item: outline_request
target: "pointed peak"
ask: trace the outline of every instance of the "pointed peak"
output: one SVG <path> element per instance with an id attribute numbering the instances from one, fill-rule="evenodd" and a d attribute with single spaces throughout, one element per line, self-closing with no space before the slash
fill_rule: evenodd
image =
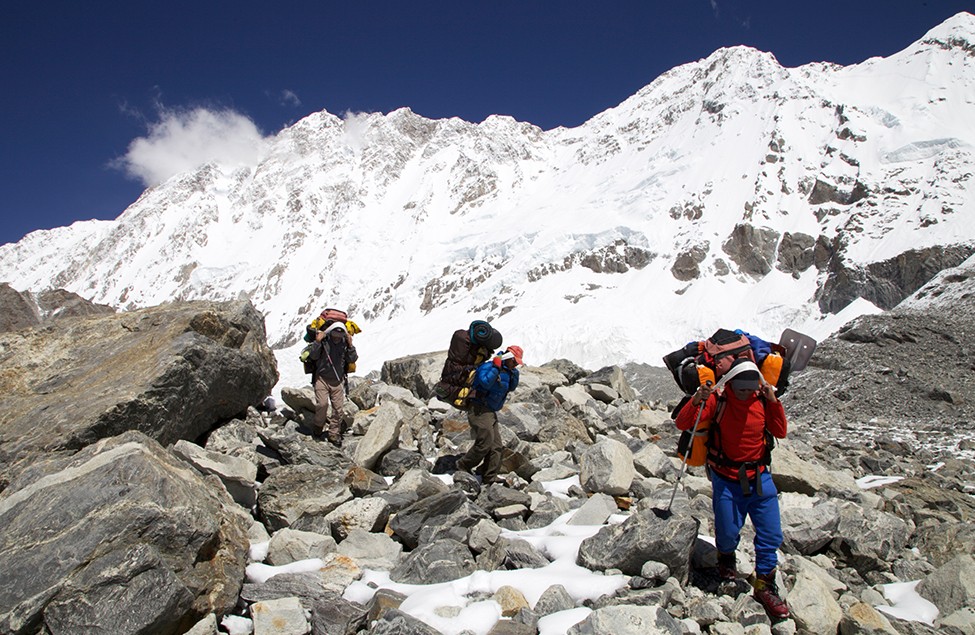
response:
<path id="1" fill-rule="evenodd" d="M 943 22 L 926 33 L 918 43 L 924 45 L 933 45 L 946 50 L 961 49 L 971 55 L 975 56 L 975 15 L 967 12 L 960 12 Z"/>

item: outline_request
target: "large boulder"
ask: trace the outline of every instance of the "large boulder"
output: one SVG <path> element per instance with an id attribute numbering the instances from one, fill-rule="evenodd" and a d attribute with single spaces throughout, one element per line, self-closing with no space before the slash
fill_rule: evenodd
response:
<path id="1" fill-rule="evenodd" d="M 398 442 L 402 425 L 410 408 L 394 400 L 388 400 L 377 407 L 373 413 L 369 413 L 367 427 L 365 434 L 356 447 L 353 459 L 355 464 L 368 469 L 373 469 L 382 455 L 394 447 Z"/>
<path id="2" fill-rule="evenodd" d="M 773 479 L 780 492 L 793 492 L 813 496 L 820 492 L 848 499 L 855 500 L 859 498 L 860 490 L 851 474 L 836 470 L 830 470 L 812 462 L 803 460 L 794 452 L 786 447 L 778 447 L 773 452 Z"/>
<path id="3" fill-rule="evenodd" d="M 465 528 L 473 526 L 483 518 L 487 518 L 487 514 L 471 504 L 463 491 L 455 488 L 420 500 L 399 512 L 389 523 L 390 529 L 408 549 L 415 549 L 421 542 L 420 532 L 427 527 L 445 526 L 444 519 L 460 511 L 463 519 L 454 523 L 454 526 Z"/>
<path id="4" fill-rule="evenodd" d="M 633 576 L 640 575 L 643 564 L 648 560 L 653 560 L 667 565 L 675 578 L 683 583 L 688 579 L 691 557 L 698 533 L 700 522 L 690 515 L 676 514 L 665 517 L 650 508 L 633 514 L 622 523 L 605 527 L 591 537 L 582 541 L 577 560 L 578 564 L 592 570 L 618 569 L 625 574 Z"/>
<path id="5" fill-rule="evenodd" d="M 804 566 L 798 573 L 793 587 L 786 598 L 793 617 L 797 624 L 804 632 L 815 633 L 836 633 L 843 616 L 842 608 L 833 597 L 830 589 L 825 582 L 808 568 Z"/>
<path id="6" fill-rule="evenodd" d="M 635 476 L 635 472 L 633 455 L 629 448 L 621 442 L 607 438 L 587 448 L 580 459 L 580 479 L 583 489 L 588 492 L 600 492 L 611 495 L 623 495 L 627 494 Z"/>
<path id="7" fill-rule="evenodd" d="M 352 499 L 352 494 L 344 481 L 344 473 L 313 465 L 303 464 L 283 466 L 273 471 L 262 485 L 258 498 L 258 506 L 261 519 L 269 530 L 277 531 L 286 527 L 330 535 L 330 526 L 326 516 L 342 504 Z"/>
<path id="8" fill-rule="evenodd" d="M 757 227 L 744 223 L 736 226 L 722 245 L 722 249 L 738 266 L 741 271 L 756 278 L 761 278 L 772 270 L 772 265 L 775 261 L 776 249 L 780 235 L 776 230 L 763 227 Z"/>
<path id="9" fill-rule="evenodd" d="M 920 582 L 917 588 L 919 594 L 936 605 L 943 614 L 948 615 L 962 608 L 975 606 L 975 558 L 967 554 L 958 556 L 932 573 Z"/>
<path id="10" fill-rule="evenodd" d="M 47 326 L 0 335 L 0 389 L 4 402 L 0 418 L 0 489 L 41 453 L 56 451 L 74 452 L 96 441 L 136 429 L 167 446 L 181 439 L 194 440 L 219 422 L 262 403 L 277 380 L 276 361 L 266 342 L 263 318 L 248 300 L 219 303 L 206 302 L 174 303 L 132 312 L 57 321 Z"/>
<path id="11" fill-rule="evenodd" d="M 839 521 L 832 544 L 832 549 L 845 557 L 848 562 L 861 573 L 874 569 L 884 570 L 893 558 L 906 547 L 914 529 L 913 523 L 908 522 L 892 514 L 877 510 L 864 509 L 850 502 L 840 507 Z"/>
<path id="12" fill-rule="evenodd" d="M 783 550 L 804 555 L 813 555 L 829 544 L 836 534 L 840 519 L 840 510 L 838 505 L 829 499 L 821 500 L 797 494 L 781 493 L 781 521 L 784 539 Z"/>
<path id="13" fill-rule="evenodd" d="M 406 388 L 420 399 L 427 400 L 434 396 L 433 388 L 439 381 L 446 357 L 446 351 L 408 356 L 384 362 L 381 372 L 381 380 L 385 383 Z"/>
<path id="14" fill-rule="evenodd" d="M 235 606 L 246 566 L 248 518 L 219 485 L 212 486 L 197 472 L 140 432 L 130 432 L 92 445 L 72 457 L 46 463 L 11 484 L 0 497 L 0 555 L 4 571 L 0 594 L 0 632 L 13 634 L 45 632 L 53 634 L 82 632 L 175 634 L 184 632 L 209 613 L 225 614 Z"/>
<path id="15" fill-rule="evenodd" d="M 471 574 L 476 570 L 474 557 L 466 545 L 452 540 L 442 539 L 421 546 L 409 553 L 400 564 L 390 571 L 390 579 L 399 583 L 424 585 L 442 583 L 461 578 Z"/>
<path id="16" fill-rule="evenodd" d="M 219 479 L 236 502 L 249 510 L 257 501 L 257 463 L 240 458 L 206 450 L 188 441 L 180 440 L 171 448 L 175 454 L 205 475 L 214 475 Z"/>
<path id="17" fill-rule="evenodd" d="M 626 401 L 636 401 L 637 395 L 627 380 L 623 371 L 619 366 L 609 366 L 601 369 L 580 380 L 579 383 L 584 385 L 599 384 L 607 386 L 615 390 L 618 395 Z"/>
<path id="18" fill-rule="evenodd" d="M 519 370 L 519 385 L 515 393 L 533 393 L 536 389 L 543 388 L 550 393 L 556 388 L 562 386 L 567 386 L 569 382 L 565 375 L 554 368 L 544 366 L 540 367 L 526 366 L 522 366 Z"/>
<path id="19" fill-rule="evenodd" d="M 608 606 L 594 611 L 583 620 L 566 631 L 567 635 L 598 635 L 611 633 L 615 635 L 679 635 L 684 632 L 675 618 L 670 615 L 663 606 Z"/>

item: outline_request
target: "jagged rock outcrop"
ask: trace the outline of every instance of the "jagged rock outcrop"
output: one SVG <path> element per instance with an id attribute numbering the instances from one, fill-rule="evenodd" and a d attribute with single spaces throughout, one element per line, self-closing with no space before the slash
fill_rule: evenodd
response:
<path id="1" fill-rule="evenodd" d="M 795 278 L 815 264 L 815 254 L 816 238 L 800 232 L 785 232 L 778 246 L 778 254 L 775 266 L 779 270 L 792 274 Z"/>
<path id="2" fill-rule="evenodd" d="M 932 279 L 937 273 L 960 265 L 975 252 L 975 245 L 961 244 L 908 250 L 893 258 L 864 265 L 848 265 L 842 257 L 832 257 L 828 268 L 829 276 L 816 296 L 822 311 L 836 313 L 858 298 L 866 299 L 883 309 L 892 309 Z"/>
<path id="3" fill-rule="evenodd" d="M 0 332 L 14 331 L 35 326 L 54 319 L 114 313 L 115 309 L 106 305 L 96 304 L 74 293 L 61 289 L 48 290 L 35 294 L 28 292 L 19 292 L 6 283 L 0 283 Z"/>
<path id="4" fill-rule="evenodd" d="M 40 323 L 40 317 L 36 307 L 25 294 L 19 292 L 6 283 L 0 283 L 0 332 L 13 331 L 34 326 Z"/>
<path id="5" fill-rule="evenodd" d="M 694 246 L 677 255 L 671 268 L 672 275 L 679 281 L 690 281 L 698 278 L 701 272 L 700 265 L 706 260 L 708 253 L 708 244 Z"/>
<path id="6" fill-rule="evenodd" d="M 72 453 L 104 437 L 114 436 L 128 430 L 139 430 L 166 445 L 181 439 L 194 440 L 219 422 L 263 402 L 277 379 L 276 362 L 266 343 L 262 317 L 248 301 L 220 303 L 177 303 L 125 313 L 78 318 L 15 333 L 0 334 L 0 388 L 5 400 L 0 416 L 0 486 L 42 453 Z"/>
<path id="7" fill-rule="evenodd" d="M 755 227 L 749 224 L 739 224 L 734 229 L 729 237 L 722 245 L 722 250 L 732 261 L 736 263 L 741 271 L 755 277 L 760 277 L 770 272 L 775 261 L 776 250 L 780 234 L 775 230 L 764 227 Z"/>

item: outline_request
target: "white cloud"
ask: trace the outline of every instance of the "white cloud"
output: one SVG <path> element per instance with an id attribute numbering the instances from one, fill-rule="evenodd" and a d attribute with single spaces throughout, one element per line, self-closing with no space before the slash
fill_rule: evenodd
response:
<path id="1" fill-rule="evenodd" d="M 198 108 L 182 111 L 161 110 L 159 121 L 150 125 L 148 135 L 132 141 L 125 155 L 113 163 L 114 167 L 122 169 L 130 176 L 140 180 L 148 186 L 156 185 L 179 173 L 194 170 L 211 161 L 232 165 L 253 165 L 258 161 L 265 147 L 265 139 L 253 121 L 241 114 L 231 110 L 212 110 Z"/>
<path id="2" fill-rule="evenodd" d="M 347 111 L 342 114 L 346 143 L 355 150 L 361 150 L 367 145 L 370 128 L 372 124 L 372 119 L 375 113 Z"/>
<path id="3" fill-rule="evenodd" d="M 719 8 L 717 0 L 710 0 L 710 5 L 716 19 L 719 15 Z"/>
<path id="4" fill-rule="evenodd" d="M 301 105 L 302 103 L 300 99 L 295 92 L 287 89 L 282 91 L 280 97 L 282 105 L 288 105 L 297 107 Z"/>

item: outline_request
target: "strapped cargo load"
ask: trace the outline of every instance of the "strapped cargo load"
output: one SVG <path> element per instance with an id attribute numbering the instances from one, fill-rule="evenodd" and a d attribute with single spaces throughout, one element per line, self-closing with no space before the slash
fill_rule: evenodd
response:
<path id="1" fill-rule="evenodd" d="M 664 356 L 663 361 L 685 395 L 672 414 L 673 420 L 690 400 L 690 396 L 702 385 L 709 384 L 720 388 L 733 375 L 732 366 L 741 366 L 745 361 L 753 363 L 766 383 L 775 387 L 777 395 L 781 396 L 788 389 L 790 373 L 804 369 L 816 347 L 815 340 L 790 329 L 784 331 L 777 345 L 741 330 L 719 329 L 706 340 L 690 342 L 680 349 Z M 720 419 L 723 410 L 720 406 L 713 420 L 699 420 L 693 431 L 682 431 L 677 448 L 678 455 L 688 466 L 703 466 L 707 460 L 711 425 Z"/>

